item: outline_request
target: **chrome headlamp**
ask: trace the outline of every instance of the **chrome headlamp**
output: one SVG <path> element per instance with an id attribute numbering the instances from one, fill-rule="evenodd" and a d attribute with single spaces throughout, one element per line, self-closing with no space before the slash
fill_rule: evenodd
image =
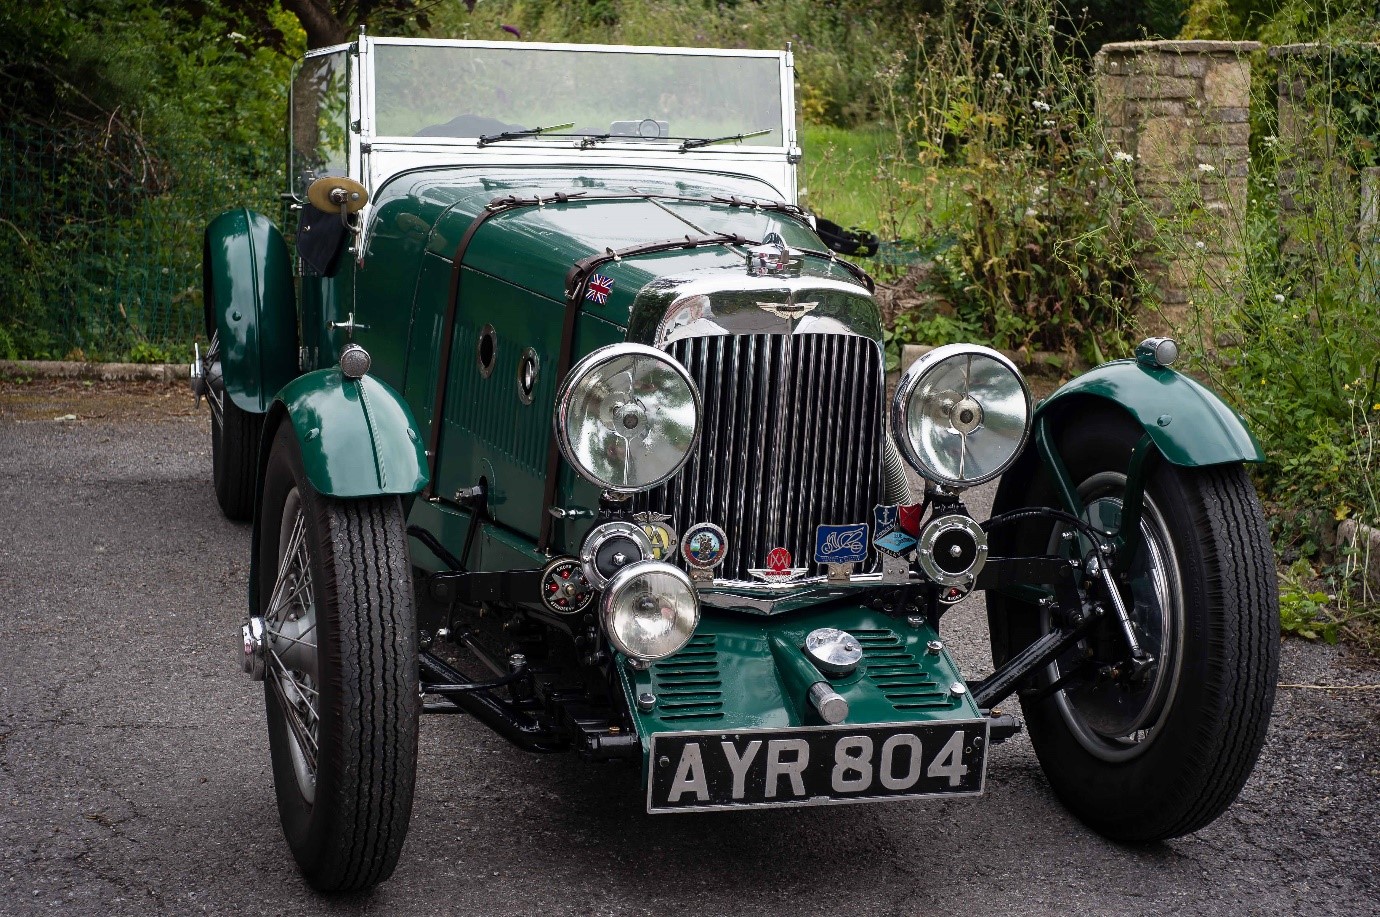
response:
<path id="1" fill-rule="evenodd" d="M 680 569 L 664 562 L 645 560 L 625 566 L 608 580 L 600 601 L 600 616 L 606 633 L 615 647 L 629 658 L 643 663 L 659 660 L 680 650 L 693 636 L 700 614 L 698 597 L 690 578 Z"/>
<path id="2" fill-rule="evenodd" d="M 618 493 L 632 493 L 656 487 L 676 474 L 687 460 L 699 436 L 701 396 L 692 378 L 676 360 L 653 347 L 626 343 L 600 348 L 579 361 L 565 377 L 556 396 L 555 432 L 561 453 L 578 473 L 601 488 Z"/>
<path id="3" fill-rule="evenodd" d="M 974 345 L 954 344 L 936 348 L 920 358 L 903 374 L 891 404 L 892 434 L 903 457 L 926 479 L 945 486 L 960 488 L 981 484 L 1001 474 L 1018 456 L 1028 437 L 1033 412 L 1030 392 L 1014 363 L 993 349 Z"/>

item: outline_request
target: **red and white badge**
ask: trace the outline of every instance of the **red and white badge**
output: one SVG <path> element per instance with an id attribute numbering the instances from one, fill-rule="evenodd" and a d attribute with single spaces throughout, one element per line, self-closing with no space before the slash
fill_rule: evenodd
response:
<path id="1" fill-rule="evenodd" d="M 753 576 L 768 582 L 788 582 L 798 578 L 808 572 L 808 567 L 792 567 L 793 558 L 789 550 L 783 547 L 774 547 L 767 553 L 765 568 L 750 568 L 748 572 Z"/>

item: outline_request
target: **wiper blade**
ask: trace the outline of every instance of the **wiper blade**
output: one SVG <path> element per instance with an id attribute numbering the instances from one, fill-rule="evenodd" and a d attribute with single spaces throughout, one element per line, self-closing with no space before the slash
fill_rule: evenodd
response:
<path id="1" fill-rule="evenodd" d="M 679 148 L 681 152 L 710 145 L 731 141 L 737 141 L 765 135 L 771 133 L 773 129 L 769 128 L 740 134 L 723 136 L 716 138 L 706 138 L 688 139 L 683 142 Z"/>
<path id="2" fill-rule="evenodd" d="M 570 122 L 556 125 L 526 129 L 515 131 L 507 131 L 497 134 L 479 136 L 477 145 L 481 147 L 489 144 L 538 135 L 549 132 L 568 129 L 574 127 L 574 122 Z"/>

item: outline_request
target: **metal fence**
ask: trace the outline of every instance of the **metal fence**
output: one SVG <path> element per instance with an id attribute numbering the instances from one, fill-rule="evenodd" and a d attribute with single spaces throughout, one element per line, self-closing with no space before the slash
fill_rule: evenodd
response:
<path id="1" fill-rule="evenodd" d="M 203 228 L 216 214 L 234 206 L 248 206 L 278 219 L 282 164 L 279 150 L 217 147 L 212 140 L 151 145 L 130 134 L 55 130 L 8 126 L 0 129 L 0 308 L 0 358 L 145 359 L 181 358 L 195 337 L 202 337 L 200 266 Z"/>

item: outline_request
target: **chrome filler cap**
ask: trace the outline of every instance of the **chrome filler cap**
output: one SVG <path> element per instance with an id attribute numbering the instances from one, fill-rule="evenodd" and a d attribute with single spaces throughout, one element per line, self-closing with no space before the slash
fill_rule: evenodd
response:
<path id="1" fill-rule="evenodd" d="M 842 676 L 850 674 L 857 666 L 864 655 L 860 642 L 850 634 L 836 628 L 826 627 L 816 629 L 808 634 L 805 641 L 805 649 L 810 659 L 822 674 L 829 676 Z"/>

